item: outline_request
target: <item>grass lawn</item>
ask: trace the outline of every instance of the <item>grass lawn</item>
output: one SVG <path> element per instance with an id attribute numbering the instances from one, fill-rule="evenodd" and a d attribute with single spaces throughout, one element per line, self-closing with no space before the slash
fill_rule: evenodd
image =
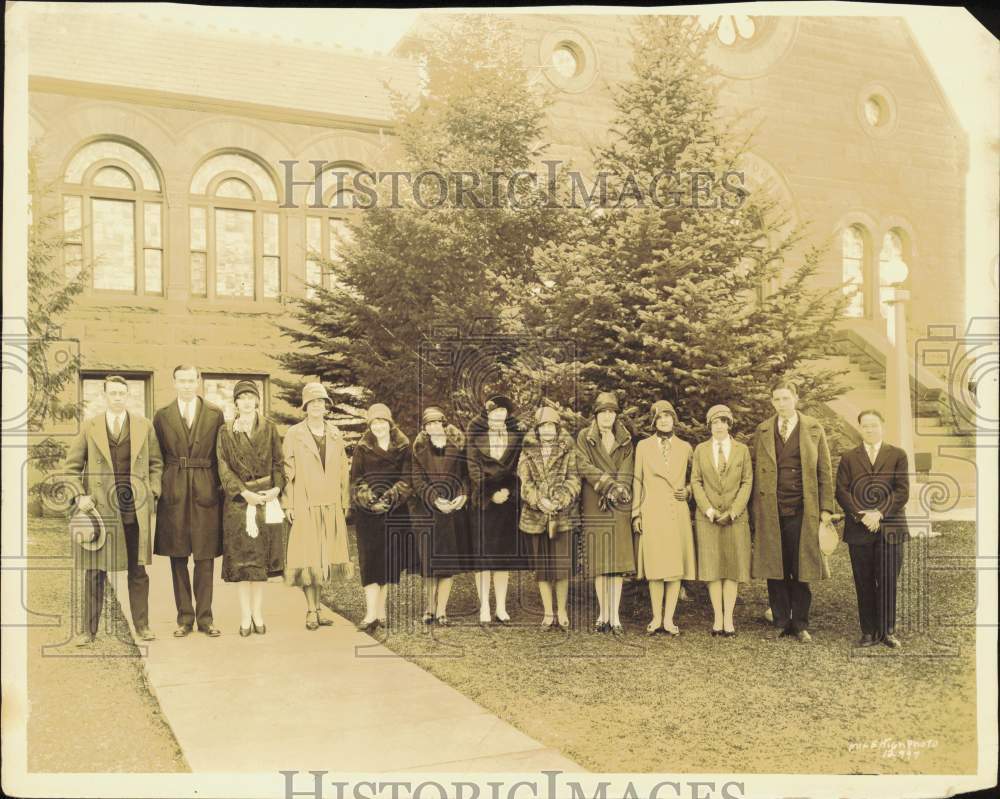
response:
<path id="1" fill-rule="evenodd" d="M 36 624 L 51 623 L 55 626 L 32 626 L 28 632 L 27 672 L 29 701 L 27 763 L 28 772 L 186 772 L 190 770 L 148 687 L 137 649 L 110 586 L 107 591 L 105 625 L 94 645 L 84 651 L 71 646 L 72 555 L 65 520 L 31 519 L 29 525 L 28 555 L 38 560 L 28 576 L 27 605 Z"/>
<path id="2" fill-rule="evenodd" d="M 832 579 L 813 584 L 812 644 L 765 640 L 766 585 L 760 580 L 743 587 L 736 615 L 737 639 L 715 639 L 709 635 L 712 616 L 705 585 L 694 583 L 690 599 L 679 606 L 680 639 L 643 635 L 650 613 L 644 584 L 627 585 L 622 617 L 628 633 L 623 640 L 590 632 L 596 613 L 591 585 L 574 579 L 570 597 L 574 629 L 567 633 L 540 631 L 541 605 L 531 574 L 512 575 L 508 606 L 514 625 L 480 629 L 474 585 L 469 574 L 457 577 L 448 612 L 454 627 L 428 629 L 419 623 L 422 604 L 419 578 L 406 576 L 390 598 L 390 631 L 377 633 L 391 650 L 414 662 L 547 746 L 555 747 L 588 769 L 601 772 L 712 772 L 887 774 L 956 774 L 976 771 L 975 598 L 975 527 L 972 523 L 948 522 L 934 526 L 940 537 L 911 541 L 900 584 L 898 629 L 905 646 L 896 652 L 882 646 L 859 650 L 851 646 L 859 636 L 856 603 L 847 548 L 842 545 L 831 559 Z M 363 618 L 363 595 L 357 579 L 328 586 L 322 598 L 334 609 L 356 622 Z"/>

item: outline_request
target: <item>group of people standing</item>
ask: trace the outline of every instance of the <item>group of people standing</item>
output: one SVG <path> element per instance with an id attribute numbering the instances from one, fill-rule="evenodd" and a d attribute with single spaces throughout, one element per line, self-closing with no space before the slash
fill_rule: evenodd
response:
<path id="1" fill-rule="evenodd" d="M 198 629 L 211 637 L 219 635 L 211 611 L 214 558 L 222 555 L 222 579 L 239 584 L 241 637 L 265 633 L 262 584 L 275 574 L 304 591 L 307 630 L 332 623 L 322 616 L 318 590 L 328 579 L 353 576 L 348 544 L 348 515 L 354 526 L 366 612 L 358 628 L 370 633 L 387 622 L 387 591 L 407 570 L 424 578 L 424 623 L 449 626 L 448 605 L 454 576 L 472 572 L 479 600 L 479 624 L 511 623 L 506 600 L 511 571 L 533 570 L 540 590 L 543 629 L 569 629 L 568 583 L 579 563 L 595 588 L 599 610 L 594 630 L 624 635 L 619 613 L 625 578 L 648 581 L 652 617 L 645 633 L 681 634 L 674 617 L 683 581 L 705 581 L 713 609 L 712 636 L 735 637 L 734 611 L 739 584 L 766 578 L 775 636 L 809 641 L 810 582 L 825 577 L 818 530 L 834 513 L 834 497 L 844 509 L 865 647 L 880 641 L 895 648 L 895 595 L 908 494 L 906 454 L 882 442 L 881 415 L 873 409 L 859 416 L 865 444 L 843 456 L 834 489 L 826 436 L 818 420 L 798 412 L 795 384 L 782 381 L 771 390 L 775 414 L 756 427 L 750 447 L 733 439 L 734 414 L 723 404 L 707 411 L 708 438 L 694 447 L 676 435 L 677 413 L 665 399 L 652 403 L 645 437 L 625 425 L 615 393 L 599 393 L 589 423 L 573 437 L 554 408 L 542 405 L 523 426 L 509 397 L 494 395 L 463 432 L 438 405 L 422 409 L 421 428 L 412 442 L 395 424 L 390 408 L 378 402 L 367 409 L 365 429 L 348 463 L 343 437 L 326 417 L 332 403 L 322 383 L 307 383 L 302 392 L 303 419 L 282 436 L 262 414 L 257 384 L 242 380 L 234 386 L 235 417 L 230 421 L 196 394 L 199 372 L 182 365 L 173 371 L 177 400 L 156 412 L 152 424 L 126 410 L 127 384 L 113 375 L 103 383 L 108 412 L 87 422 L 67 457 L 78 508 L 111 522 L 107 543 L 85 546 L 85 630 L 76 640 L 81 646 L 95 639 L 106 571 L 127 568 L 133 619 L 139 638 L 149 640 L 146 569 L 152 552 L 171 558 L 178 638 Z M 194 556 L 194 596 L 187 560 Z M 155 544 L 149 546 L 155 507 Z"/>

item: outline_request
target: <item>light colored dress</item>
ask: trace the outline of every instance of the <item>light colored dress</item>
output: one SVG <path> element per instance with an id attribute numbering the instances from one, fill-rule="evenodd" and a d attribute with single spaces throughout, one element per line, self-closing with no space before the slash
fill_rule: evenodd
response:
<path id="1" fill-rule="evenodd" d="M 686 500 L 676 500 L 673 490 L 684 488 L 693 450 L 688 443 L 673 435 L 664 441 L 654 434 L 637 444 L 633 486 L 633 504 L 632 517 L 641 519 L 642 534 L 635 536 L 637 578 L 651 580 L 691 580 L 696 578 L 695 547 L 689 507 Z"/>
<path id="2" fill-rule="evenodd" d="M 283 442 L 284 467 L 286 480 L 282 503 L 285 508 L 294 511 L 286 555 L 285 580 L 287 584 L 300 586 L 317 585 L 335 576 L 346 576 L 350 573 L 347 528 L 345 515 L 349 499 L 349 471 L 342 437 L 332 425 L 327 424 L 325 438 L 320 446 L 304 421 L 289 428 Z"/>

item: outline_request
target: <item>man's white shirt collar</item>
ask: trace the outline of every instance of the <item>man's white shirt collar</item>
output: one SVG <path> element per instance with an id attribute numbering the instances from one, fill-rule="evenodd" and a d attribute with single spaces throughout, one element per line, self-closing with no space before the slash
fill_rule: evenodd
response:
<path id="1" fill-rule="evenodd" d="M 124 410 L 117 414 L 115 414 L 108 409 L 106 412 L 106 420 L 109 428 L 114 430 L 115 426 L 115 420 L 119 420 L 119 424 L 123 425 L 127 411 Z"/>

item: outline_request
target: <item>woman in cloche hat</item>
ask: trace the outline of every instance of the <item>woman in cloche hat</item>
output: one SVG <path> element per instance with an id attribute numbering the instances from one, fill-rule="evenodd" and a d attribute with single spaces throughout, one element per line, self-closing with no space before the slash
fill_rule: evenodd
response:
<path id="1" fill-rule="evenodd" d="M 582 479 L 582 494 L 584 567 L 587 576 L 593 578 L 598 600 L 599 614 L 594 627 L 596 631 L 622 635 L 624 631 L 619 616 L 624 576 L 636 572 L 631 525 L 634 448 L 631 434 L 619 417 L 619 404 L 615 393 L 603 392 L 596 398 L 592 423 L 580 431 L 576 439 L 578 468 Z"/>
<path id="2" fill-rule="evenodd" d="M 652 405 L 650 416 L 653 434 L 637 443 L 634 473 L 632 520 L 636 546 L 637 577 L 648 580 L 653 619 L 647 627 L 647 634 L 653 635 L 661 628 L 673 637 L 681 632 L 673 621 L 681 587 L 681 580 L 696 579 L 694 542 L 688 503 L 690 489 L 687 478 L 689 473 L 692 449 L 688 443 L 674 435 L 676 412 L 669 402 L 660 399 Z"/>
<path id="3" fill-rule="evenodd" d="M 694 452 L 691 483 L 697 509 L 696 515 L 698 579 L 707 582 L 714 615 L 712 636 L 732 637 L 736 635 L 733 618 L 739 583 L 750 581 L 751 541 L 747 505 L 751 496 L 753 473 L 749 448 L 729 437 L 734 421 L 729 407 L 719 404 L 708 410 L 706 419 L 712 438 L 699 444 Z"/>
<path id="4" fill-rule="evenodd" d="M 541 406 L 535 414 L 535 427 L 526 433 L 518 469 L 523 504 L 520 519 L 520 530 L 527 535 L 531 567 L 535 572 L 544 611 L 542 627 L 550 630 L 557 615 L 559 628 L 568 630 L 570 623 L 567 611 L 569 579 L 572 573 L 572 543 L 574 531 L 580 520 L 578 504 L 581 483 L 577 468 L 576 451 L 572 438 L 562 427 L 558 412 L 553 407 Z M 554 585 L 557 607 L 553 615 L 552 589 Z"/>
<path id="5" fill-rule="evenodd" d="M 465 463 L 465 436 L 456 426 L 448 424 L 443 409 L 430 405 L 422 413 L 422 429 L 415 438 L 412 452 L 413 486 L 415 497 L 423 506 L 423 517 L 431 521 L 430 529 L 420 534 L 420 570 L 424 580 L 425 602 L 424 623 L 448 626 L 447 606 L 454 576 L 466 570 L 470 547 L 467 512 L 469 492 L 467 471 Z"/>
<path id="6" fill-rule="evenodd" d="M 375 403 L 368 408 L 366 416 L 368 428 L 356 446 L 353 457 L 350 480 L 362 584 L 365 592 L 366 614 L 358 628 L 370 634 L 387 623 L 387 596 L 389 584 L 398 584 L 402 570 L 413 566 L 406 557 L 411 526 L 408 502 L 412 492 L 412 458 L 410 441 L 394 423 L 390 409 L 385 404 Z"/>
<path id="7" fill-rule="evenodd" d="M 343 438 L 337 428 L 325 418 L 331 402 L 324 386 L 316 381 L 303 387 L 302 407 L 306 415 L 304 420 L 290 427 L 285 436 L 283 448 L 286 480 L 283 503 L 291 524 L 285 571 L 285 584 L 302 587 L 307 605 L 305 626 L 310 631 L 333 623 L 320 615 L 319 593 L 320 585 L 335 576 L 347 578 L 354 572 L 349 558 L 346 514 L 348 503 L 348 464 Z"/>
<path id="8" fill-rule="evenodd" d="M 266 628 L 263 613 L 263 589 L 268 576 L 281 575 L 284 565 L 284 542 L 283 517 L 276 502 L 285 483 L 281 440 L 275 424 L 260 414 L 260 391 L 252 380 L 239 380 L 232 391 L 237 413 L 233 419 L 220 426 L 216 446 L 219 475 L 223 490 L 223 551 L 222 576 L 224 581 L 237 582 L 241 613 L 240 636 L 247 637 L 252 633 L 265 634 Z M 266 505 L 273 502 L 271 520 L 267 520 Z"/>

